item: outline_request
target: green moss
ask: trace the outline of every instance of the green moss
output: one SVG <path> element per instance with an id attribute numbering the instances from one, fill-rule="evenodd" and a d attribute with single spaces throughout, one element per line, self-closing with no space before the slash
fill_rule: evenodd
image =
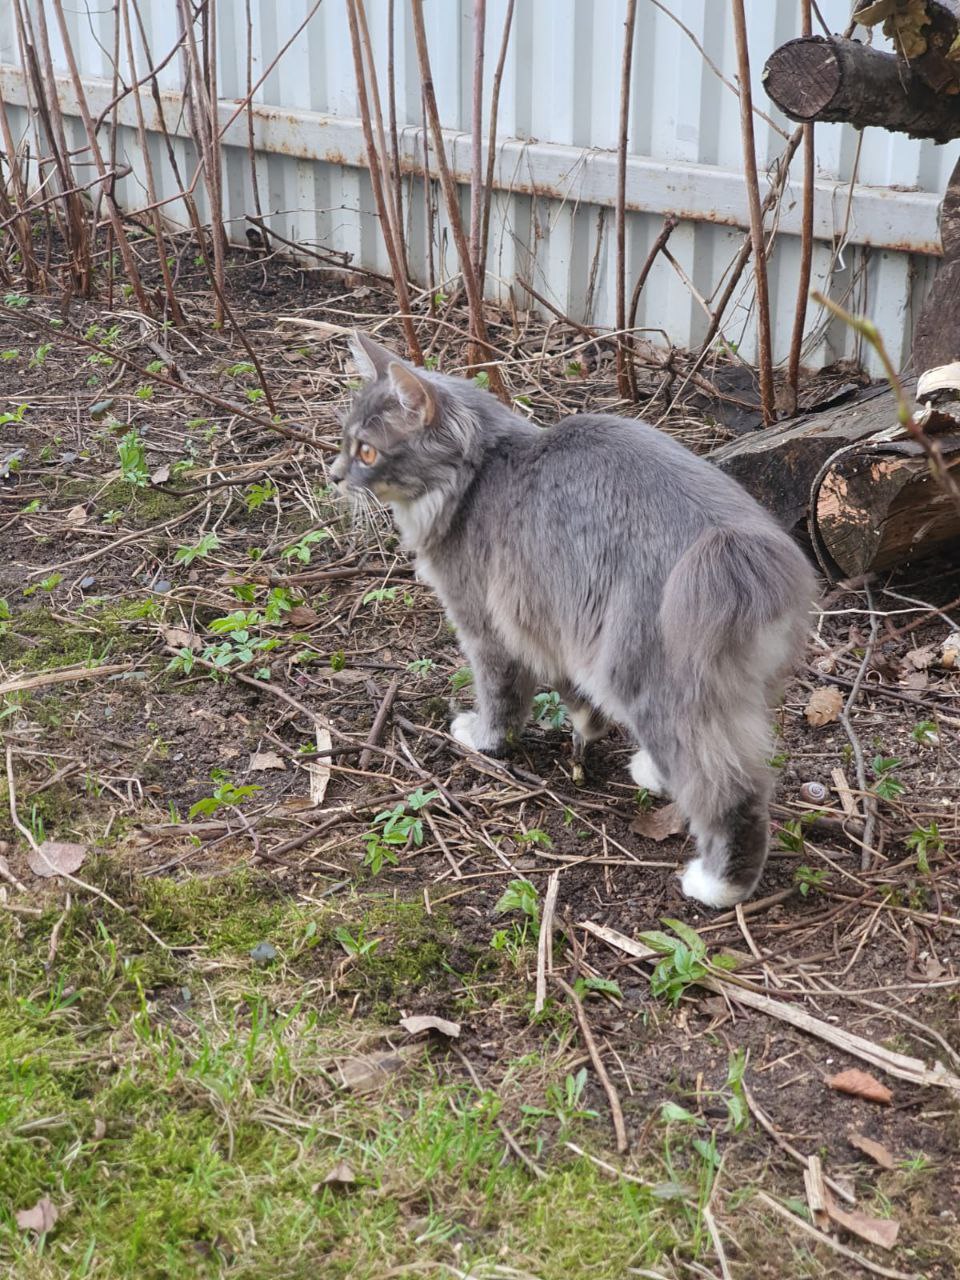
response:
<path id="1" fill-rule="evenodd" d="M 27 669 L 34 671 L 45 670 L 92 660 L 102 652 L 103 646 L 98 637 L 89 631 L 71 627 L 53 616 L 50 609 L 42 605 L 34 605 L 17 611 L 0 634 L 0 662 L 14 670 Z"/>
<path id="2" fill-rule="evenodd" d="M 158 489 L 140 487 L 119 479 L 108 484 L 97 496 L 97 508 L 100 515 L 109 511 L 123 511 L 125 526 L 142 527 L 165 521 L 186 510 L 196 501 L 195 496 L 183 497 Z"/>

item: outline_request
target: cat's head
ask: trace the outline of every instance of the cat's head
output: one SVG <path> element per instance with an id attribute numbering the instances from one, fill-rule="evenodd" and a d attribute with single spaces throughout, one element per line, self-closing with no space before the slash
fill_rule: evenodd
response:
<path id="1" fill-rule="evenodd" d="M 455 381 L 414 368 L 359 331 L 349 344 L 363 382 L 344 419 L 340 456 L 330 469 L 331 480 L 348 490 L 369 492 L 383 504 L 391 506 L 402 526 L 404 513 L 416 505 L 430 505 L 438 517 L 445 503 L 462 490 L 465 472 L 468 480 L 478 433 L 477 420 Z"/>

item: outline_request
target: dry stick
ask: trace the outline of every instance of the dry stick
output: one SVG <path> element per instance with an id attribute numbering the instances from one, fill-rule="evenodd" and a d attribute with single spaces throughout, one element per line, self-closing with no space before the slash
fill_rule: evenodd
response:
<path id="1" fill-rule="evenodd" d="M 12 749 L 8 744 L 6 748 L 6 767 L 9 809 L 13 824 L 26 840 L 36 856 L 49 866 L 53 867 L 52 862 L 42 850 L 31 832 L 21 821 L 17 813 L 15 780 L 13 768 Z M 170 951 L 170 946 L 154 933 L 145 923 L 129 912 L 105 892 L 99 888 L 68 873 L 54 868 L 55 874 L 61 878 L 108 903 L 122 914 L 129 915 L 163 950 Z"/>
<path id="2" fill-rule="evenodd" d="M 485 277 L 484 264 L 481 260 L 482 222 L 482 174 L 483 71 L 484 67 L 486 11 L 486 0 L 474 0 L 473 11 L 473 61 L 471 135 L 470 247 L 472 269 L 482 288 Z"/>
<path id="3" fill-rule="evenodd" d="M 128 63 L 133 79 L 132 90 L 148 197 L 152 205 L 156 204 L 156 189 L 139 88 L 141 83 L 138 77 L 129 9 L 129 0 L 122 0 L 122 14 Z M 154 206 L 150 215 L 157 247 L 158 258 L 171 318 L 177 327 L 183 327 L 185 320 L 175 290 L 170 270 L 162 221 L 158 209 Z"/>
<path id="4" fill-rule="evenodd" d="M 67 667 L 37 674 L 12 678 L 0 684 L 0 695 L 58 684 L 75 682 L 88 679 L 103 678 L 132 670 L 133 663 L 107 664 L 96 667 Z"/>
<path id="5" fill-rule="evenodd" d="M 63 117 L 57 92 L 44 6 L 37 6 L 36 15 L 43 69 L 42 76 L 34 47 L 27 38 L 27 26 L 31 21 L 29 8 L 21 9 L 21 0 L 15 0 L 14 9 L 25 72 L 29 70 L 28 83 L 32 80 L 37 98 L 37 111 L 43 123 L 51 147 L 56 175 L 64 194 L 74 185 L 69 166 L 69 151 L 66 144 Z M 70 264 L 74 286 L 83 297 L 89 297 L 92 285 L 92 266 L 90 248 L 86 235 L 84 210 L 78 196 L 64 195 L 63 217 L 57 210 L 57 217 L 70 251 Z M 42 167 L 38 159 L 38 168 L 42 175 Z"/>
<path id="6" fill-rule="evenodd" d="M 915 1273 L 904 1273 L 875 1263 L 865 1256 L 841 1244 L 828 1234 L 822 1232 L 789 1210 L 763 1191 L 757 1191 L 756 1198 L 784 1218 L 797 1229 L 812 1237 L 834 1251 L 874 1274 L 893 1280 L 920 1280 Z"/>
<path id="7" fill-rule="evenodd" d="M 402 232 L 404 224 L 403 213 L 403 189 L 396 107 L 395 56 L 395 0 L 388 0 L 387 20 L 388 34 L 387 57 L 388 99 L 390 143 L 390 164 L 396 223 L 401 232 L 399 247 L 403 258 L 404 275 L 409 276 L 409 266 L 406 254 L 406 245 Z"/>
<path id="8" fill-rule="evenodd" d="M 618 1093 L 606 1070 L 589 1026 L 582 1003 L 572 987 L 558 975 L 554 975 L 554 979 L 573 1004 L 584 1041 L 595 1070 L 607 1095 L 611 1110 L 617 1145 L 617 1152 L 623 1154 L 628 1149 L 628 1142 L 622 1110 Z"/>
<path id="9" fill-rule="evenodd" d="M 648 276 L 656 259 L 664 249 L 673 231 L 678 225 L 678 218 L 671 214 L 666 217 L 662 228 L 652 245 L 634 285 L 629 308 L 626 328 L 631 331 L 635 328 L 636 319 L 640 297 Z M 637 396 L 636 375 L 634 363 L 634 347 L 632 331 L 627 349 L 627 374 L 630 385 L 630 399 L 636 402 Z"/>
<path id="10" fill-rule="evenodd" d="M 13 191 L 13 206 L 17 211 L 14 219 L 4 225 L 12 225 L 12 233 L 20 253 L 23 270 L 28 282 L 43 287 L 43 278 L 33 250 L 33 240 L 26 212 L 28 201 L 27 190 L 18 160 L 18 153 L 14 143 L 5 101 L 0 94 L 0 131 L 7 159 Z"/>
<path id="11" fill-rule="evenodd" d="M 621 336 L 626 327 L 626 206 L 626 173 L 631 74 L 636 14 L 636 0 L 628 0 L 624 28 L 621 68 L 615 221 L 616 243 L 615 291 L 616 297 L 616 327 Z M 617 372 L 618 394 L 623 399 L 630 398 L 631 384 L 625 350 L 630 344 L 628 339 L 620 337 L 617 342 Z"/>
<path id="12" fill-rule="evenodd" d="M 263 215 L 260 199 L 254 134 L 253 91 L 253 26 L 250 0 L 245 0 L 246 34 L 247 38 L 246 59 L 247 121 L 248 151 L 253 199 L 257 217 L 260 221 L 260 231 L 265 251 L 270 252 L 270 243 L 269 234 L 262 224 Z"/>
<path id="13" fill-rule="evenodd" d="M 741 128 L 756 287 L 758 320 L 760 401 L 764 424 L 769 425 L 776 421 L 772 360 L 770 318 L 763 227 L 756 156 L 750 78 L 750 65 L 744 0 L 732 0 L 738 68 Z"/>
<path id="14" fill-rule="evenodd" d="M 379 746 L 399 685 L 399 678 L 394 675 L 382 699 L 359 759 L 358 767 L 361 771 L 367 769 L 370 763 L 374 748 Z"/>
<path id="15" fill-rule="evenodd" d="M 191 127 L 205 177 L 210 208 L 211 238 L 213 242 L 214 269 L 211 278 L 216 296 L 214 325 L 221 328 L 224 320 L 223 301 L 223 287 L 225 280 L 225 267 L 223 253 L 222 207 L 219 200 L 220 146 L 216 118 L 216 101 L 212 101 L 205 84 L 193 26 L 194 16 L 191 0 L 180 0 L 179 14 L 185 39 L 188 73 L 186 78 L 185 95 Z M 200 235 L 200 248 L 206 260 L 207 255 Z M 210 12 L 208 4 L 204 9 L 205 15 Z"/>
<path id="16" fill-rule="evenodd" d="M 488 251 L 489 228 L 492 202 L 496 154 L 498 116 L 500 91 L 511 32 L 515 0 L 508 0 L 497 63 L 492 81 L 489 108 L 488 147 L 485 184 L 483 198 L 482 221 L 479 257 L 479 269 L 481 277 L 485 276 Z"/>
<path id="17" fill-rule="evenodd" d="M 546 1179 L 546 1174 L 523 1150 L 517 1141 L 501 1119 L 497 1116 L 496 1123 L 509 1148 L 538 1179 Z M 467 1071 L 476 1089 L 482 1094 L 485 1090 L 472 1065 L 463 1053 L 456 1045 L 450 1046 Z"/>
<path id="18" fill-rule="evenodd" d="M 545 1005 L 547 989 L 547 975 L 552 972 L 553 961 L 552 950 L 552 938 L 553 922 L 559 889 L 559 870 L 555 870 L 550 875 L 545 895 L 538 937 L 536 987 L 534 1010 L 535 1015 L 541 1013 Z"/>
<path id="19" fill-rule="evenodd" d="M 744 1097 L 753 1116 L 772 1138 L 779 1147 L 802 1167 L 807 1165 L 807 1158 L 780 1133 L 770 1119 L 759 1106 L 747 1086 L 742 1084 Z M 824 1180 L 834 1193 L 851 1205 L 855 1205 L 857 1201 L 856 1195 L 841 1183 L 825 1175 Z"/>
<path id="20" fill-rule="evenodd" d="M 797 407 L 799 380 L 799 368 L 811 274 L 813 250 L 814 183 L 815 171 L 814 126 L 812 122 L 803 125 L 803 181 L 802 206 L 801 257 L 794 323 L 788 362 L 787 379 L 790 400 L 787 407 L 788 415 L 795 414 Z M 809 37 L 812 33 L 811 0 L 801 0 L 802 24 L 802 36 Z"/>
<path id="21" fill-rule="evenodd" d="M 434 150 L 449 220 L 455 243 L 465 290 L 467 295 L 471 337 L 474 345 L 473 361 L 478 362 L 477 348 L 482 348 L 494 361 L 498 355 L 487 339 L 481 292 L 473 268 L 462 220 L 457 191 L 448 165 L 431 70 L 423 16 L 422 0 L 410 0 L 417 54 L 426 112 L 433 137 Z M 492 364 L 487 367 L 490 389 L 502 399 L 506 398 L 498 368 Z"/>
<path id="22" fill-rule="evenodd" d="M 946 1070 L 938 1063 L 931 1069 L 921 1060 L 901 1054 L 807 1013 L 804 1009 L 770 997 L 737 981 L 732 976 L 717 972 L 698 979 L 698 985 L 765 1013 L 814 1036 L 898 1078 L 917 1085 L 942 1087 L 960 1095 L 960 1077 Z M 582 921 L 577 926 L 622 952 L 642 960 L 658 960 L 659 953 L 612 928 L 589 921 Z"/>
<path id="23" fill-rule="evenodd" d="M 53 0 L 53 5 L 80 115 L 87 135 L 90 151 L 98 174 L 103 181 L 103 194 L 107 215 L 121 255 L 125 273 L 143 313 L 149 315 L 151 310 L 113 193 L 107 180 L 107 168 L 102 155 L 73 50 L 61 0 Z"/>
<path id="24" fill-rule="evenodd" d="M 367 21 L 364 0 L 354 0 L 359 27 L 362 49 L 365 61 L 367 83 L 369 87 L 373 109 L 372 122 L 376 128 L 378 162 L 381 167 L 381 179 L 385 197 L 385 205 L 403 280 L 407 283 L 407 261 L 406 248 L 403 237 L 402 202 L 398 203 L 398 188 L 392 179 L 390 160 L 384 130 L 382 109 L 379 92 L 379 85 Z M 397 150 L 393 160 L 399 173 L 399 153 Z M 393 199 L 386 198 L 389 193 Z"/>
<path id="25" fill-rule="evenodd" d="M 874 847 L 874 833 L 877 819 L 876 800 L 869 790 L 861 744 L 850 720 L 850 713 L 855 704 L 876 643 L 878 625 L 868 584 L 864 583 L 864 589 L 870 611 L 870 637 L 864 648 L 863 658 L 843 708 L 838 717 L 852 748 L 857 774 L 858 787 L 863 798 L 863 828 L 860 867 L 861 872 L 869 871 L 873 854 L 877 852 Z"/>
<path id="26" fill-rule="evenodd" d="M 358 0 L 347 0 L 347 10 L 359 108 L 373 194 L 381 226 L 381 230 L 390 263 L 397 300 L 402 314 L 401 320 L 408 349 L 415 363 L 422 364 L 423 358 L 414 326 L 410 317 L 411 305 L 405 272 L 395 240 L 391 203 L 387 200 L 382 181 L 382 169 L 374 137 L 368 97 L 358 16 Z"/>

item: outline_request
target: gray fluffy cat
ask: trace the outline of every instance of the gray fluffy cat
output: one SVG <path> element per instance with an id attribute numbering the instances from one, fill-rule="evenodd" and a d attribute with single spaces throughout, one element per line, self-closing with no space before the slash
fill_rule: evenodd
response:
<path id="1" fill-rule="evenodd" d="M 736 482 L 647 424 L 603 415 L 575 415 L 545 431 L 509 411 L 493 395 L 464 380 L 415 369 L 360 333 L 351 346 L 364 383 L 346 418 L 341 452 L 331 478 L 353 490 L 368 490 L 391 509 L 405 544 L 416 553 L 418 574 L 439 593 L 475 675 L 477 710 L 454 718 L 451 734 L 469 749 L 496 755 L 525 723 L 538 683 L 559 689 L 572 718 L 576 751 L 617 722 L 637 743 L 629 771 L 638 786 L 673 798 L 688 821 L 699 852 L 681 875 L 684 894 L 714 907 L 730 906 L 753 893 L 767 859 L 771 792 L 769 710 L 802 643 L 805 619 L 815 595 L 814 576 L 795 544 Z"/>

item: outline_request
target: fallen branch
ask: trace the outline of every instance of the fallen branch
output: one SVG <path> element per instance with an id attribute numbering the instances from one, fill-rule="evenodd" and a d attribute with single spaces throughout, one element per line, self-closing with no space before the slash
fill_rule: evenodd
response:
<path id="1" fill-rule="evenodd" d="M 27 676 L 13 678 L 0 685 L 0 695 L 58 684 L 77 682 L 82 680 L 101 678 L 133 670 L 133 663 L 123 664 L 107 664 L 97 667 L 73 666 Z"/>
<path id="2" fill-rule="evenodd" d="M 933 1086 L 946 1088 L 960 1095 L 960 1077 L 948 1071 L 938 1062 L 931 1069 L 921 1060 L 904 1055 L 812 1016 L 803 1009 L 743 987 L 731 980 L 708 975 L 697 981 L 699 985 L 748 1007 L 756 1009 L 813 1035 L 897 1078 L 919 1086 Z M 577 926 L 613 947 L 640 960 L 660 960 L 660 954 L 614 929 L 585 920 Z"/>
<path id="3" fill-rule="evenodd" d="M 554 975 L 554 979 L 573 1004 L 584 1041 L 596 1073 L 608 1097 L 616 1137 L 618 1153 L 623 1153 L 627 1150 L 628 1142 L 619 1095 L 607 1072 L 588 1023 L 582 1003 L 572 987 L 558 975 Z"/>

